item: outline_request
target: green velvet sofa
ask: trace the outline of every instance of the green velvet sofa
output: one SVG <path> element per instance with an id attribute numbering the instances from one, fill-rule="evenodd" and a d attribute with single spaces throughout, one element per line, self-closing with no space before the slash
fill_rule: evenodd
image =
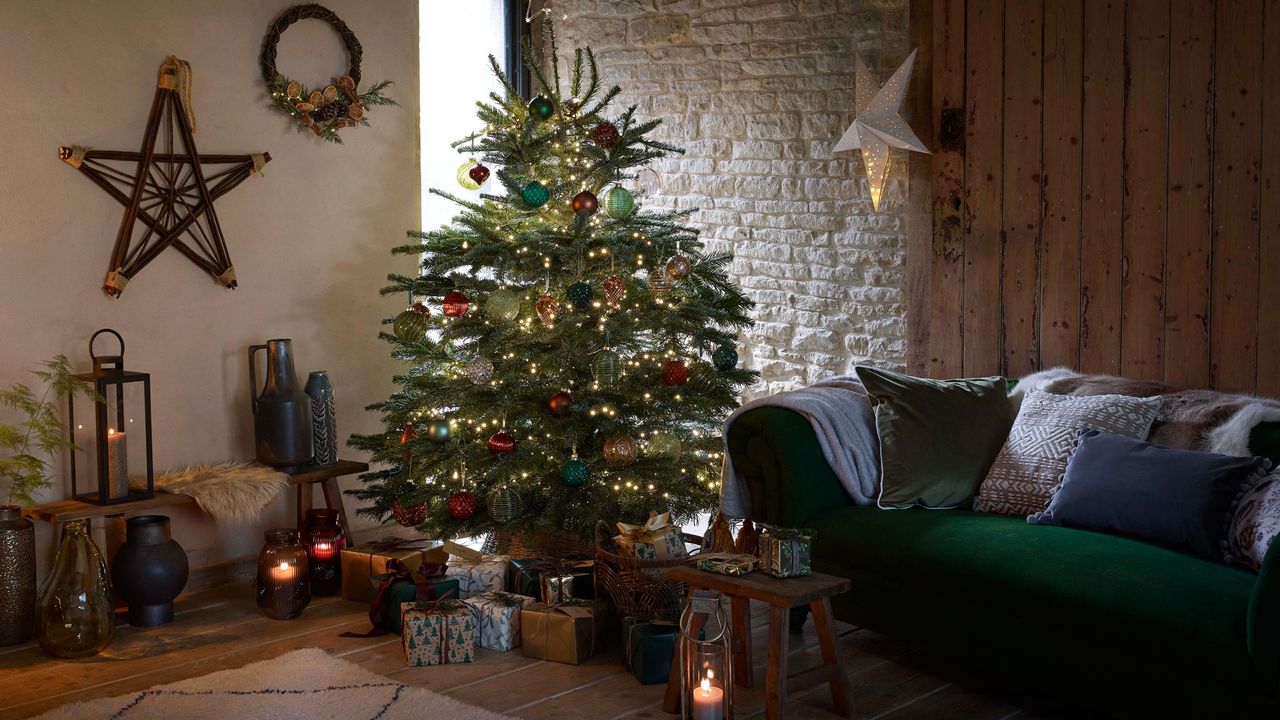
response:
<path id="1" fill-rule="evenodd" d="M 1280 717 L 1280 542 L 1269 551 L 1261 574 L 1198 559 L 1130 539 L 1066 528 L 1029 525 L 1023 518 L 954 510 L 888 510 L 854 505 L 825 461 L 808 420 L 780 407 L 760 407 L 742 414 L 730 428 L 726 442 L 735 467 L 750 488 L 753 519 L 783 526 L 815 528 L 813 567 L 817 571 L 851 578 L 853 590 L 833 600 L 836 616 L 845 622 L 893 635 L 910 636 L 955 661 L 954 667 L 979 670 L 969 680 L 1049 697 L 1051 703 L 1071 702 L 1109 715 L 1139 717 Z M 1251 439 L 1255 451 L 1280 464 L 1280 422 L 1258 427 Z"/>

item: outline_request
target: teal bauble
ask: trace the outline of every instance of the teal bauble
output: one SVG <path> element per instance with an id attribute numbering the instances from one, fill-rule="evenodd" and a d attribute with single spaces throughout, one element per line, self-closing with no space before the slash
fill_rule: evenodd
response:
<path id="1" fill-rule="evenodd" d="M 593 293 L 591 286 L 584 282 L 579 281 L 570 285 L 566 290 L 566 296 L 576 309 L 580 310 L 586 310 L 590 305 Z"/>
<path id="2" fill-rule="evenodd" d="M 537 181 L 531 181 L 522 189 L 522 197 L 525 203 L 530 207 L 535 208 L 540 207 L 548 201 L 549 197 L 549 191 L 546 186 Z"/>
<path id="3" fill-rule="evenodd" d="M 650 437 L 645 452 L 646 455 L 653 457 L 674 458 L 678 457 L 681 451 L 681 443 L 679 439 L 673 435 L 663 432 L 659 432 Z"/>
<path id="4" fill-rule="evenodd" d="M 593 360 L 591 365 L 591 369 L 594 381 L 602 387 L 609 387 L 616 383 L 621 374 L 623 363 L 619 354 L 611 350 L 606 349 L 599 352 Z"/>
<path id="5" fill-rule="evenodd" d="M 551 117 L 554 112 L 554 107 L 551 101 L 540 95 L 533 98 L 528 104 L 528 108 L 532 116 L 540 120 L 545 120 Z"/>
<path id="6" fill-rule="evenodd" d="M 574 457 L 563 465 L 560 473 L 562 481 L 568 486 L 576 488 L 581 487 L 586 483 L 590 475 L 589 467 L 582 461 Z"/>
<path id="7" fill-rule="evenodd" d="M 712 356 L 712 362 L 719 371 L 726 372 L 733 369 L 738 365 L 739 355 L 733 346 L 726 344 L 717 347 Z"/>
<path id="8" fill-rule="evenodd" d="M 633 194 L 621 186 L 616 185 L 605 194 L 605 208 L 607 216 L 617 219 L 625 219 L 631 215 L 635 207 L 635 202 Z"/>
<path id="9" fill-rule="evenodd" d="M 422 311 L 411 308 L 398 314 L 393 323 L 393 332 L 398 339 L 404 342 L 419 342 L 425 337 L 427 330 L 426 316 Z"/>
<path id="10" fill-rule="evenodd" d="M 503 288 L 491 293 L 485 303 L 486 314 L 492 319 L 507 322 L 514 320 L 519 314 L 522 299 L 520 293 L 514 290 Z"/>
<path id="11" fill-rule="evenodd" d="M 448 441 L 451 436 L 451 429 L 449 423 L 444 420 L 433 420 L 426 425 L 425 436 L 434 443 L 443 443 Z"/>

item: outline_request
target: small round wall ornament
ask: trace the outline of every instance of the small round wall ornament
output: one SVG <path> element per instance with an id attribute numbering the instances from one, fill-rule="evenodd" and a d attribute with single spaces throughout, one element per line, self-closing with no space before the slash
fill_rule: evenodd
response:
<path id="1" fill-rule="evenodd" d="M 322 139 L 337 143 L 342 143 L 339 131 L 345 128 L 368 124 L 367 113 L 370 106 L 397 105 L 395 101 L 383 93 L 392 82 L 386 80 L 374 83 L 362 91 L 359 87 L 361 76 L 362 46 L 351 30 L 333 11 L 316 4 L 305 4 L 291 7 L 279 15 L 271 24 L 264 39 L 260 59 L 261 72 L 268 88 L 272 107 L 292 117 L 299 131 L 309 130 Z M 311 88 L 282 74 L 276 64 L 280 36 L 294 23 L 305 19 L 316 19 L 328 23 L 340 37 L 348 53 L 348 66 L 345 73 L 335 77 L 331 84 Z"/>

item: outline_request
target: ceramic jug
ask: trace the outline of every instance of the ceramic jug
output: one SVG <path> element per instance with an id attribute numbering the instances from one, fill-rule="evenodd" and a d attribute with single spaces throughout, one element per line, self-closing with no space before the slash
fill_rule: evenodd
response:
<path id="1" fill-rule="evenodd" d="M 252 410 L 254 415 L 256 458 L 262 464 L 279 467 L 300 466 L 311 462 L 312 454 L 311 401 L 299 384 L 294 368 L 291 343 L 290 339 L 273 339 L 262 345 L 249 346 L 249 355 Z M 267 351 L 267 368 L 265 382 L 260 393 L 254 355 L 261 350 Z"/>

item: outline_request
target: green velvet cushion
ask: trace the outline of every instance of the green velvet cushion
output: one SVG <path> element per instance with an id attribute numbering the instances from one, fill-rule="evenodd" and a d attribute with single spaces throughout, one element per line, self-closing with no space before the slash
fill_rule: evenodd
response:
<path id="1" fill-rule="evenodd" d="M 1280 467 L 1280 422 L 1263 422 L 1255 426 L 1251 432 L 1249 442 L 1250 451 L 1257 456 L 1268 458 L 1275 466 Z"/>
<path id="2" fill-rule="evenodd" d="M 902 508 L 918 505 L 930 508 L 947 508 L 965 505 L 972 499 L 1008 435 L 1011 423 L 1005 380 L 999 377 L 932 381 L 859 365 L 855 372 L 874 401 L 881 454 L 881 487 L 878 503 L 882 508 Z"/>

